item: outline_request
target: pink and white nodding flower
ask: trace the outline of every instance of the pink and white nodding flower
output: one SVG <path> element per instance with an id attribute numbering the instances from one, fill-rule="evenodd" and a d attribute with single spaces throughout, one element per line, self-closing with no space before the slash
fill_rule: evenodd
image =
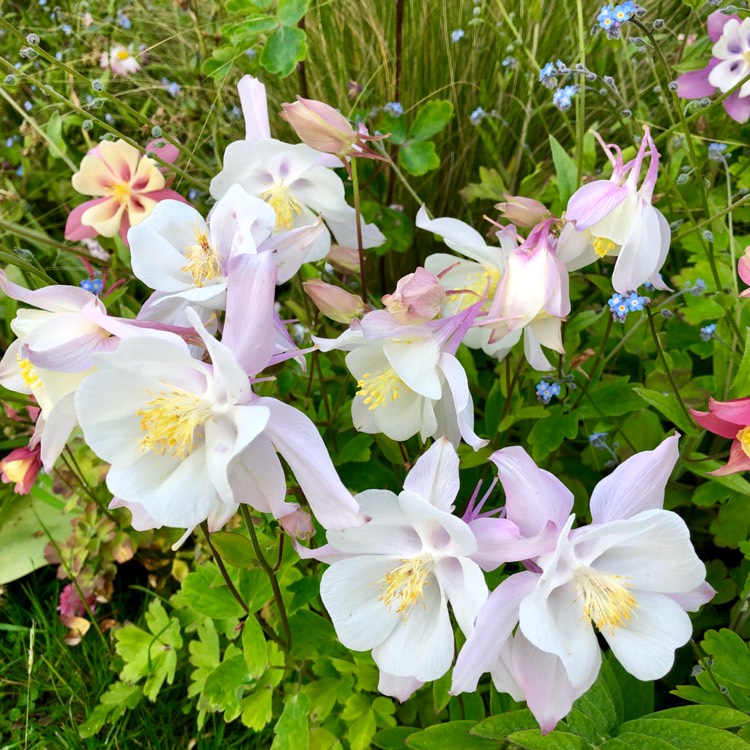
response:
<path id="1" fill-rule="evenodd" d="M 726 465 L 708 474 L 715 476 L 723 476 L 743 471 L 750 470 L 750 398 L 741 398 L 725 402 L 709 400 L 709 412 L 703 412 L 691 409 L 691 413 L 696 422 L 705 429 L 719 436 L 733 440 L 730 450 L 730 456 Z"/>
<path id="2" fill-rule="evenodd" d="M 720 11 L 716 11 L 707 18 L 708 37 L 713 41 L 712 56 L 707 66 L 701 69 L 684 73 L 676 79 L 678 96 L 684 99 L 699 99 L 711 96 L 718 90 L 725 94 L 750 74 L 750 19 L 746 18 L 742 21 L 738 15 L 726 15 Z M 723 100 L 722 105 L 729 116 L 740 124 L 750 119 L 750 83 L 745 82 L 739 89 Z"/>
<path id="3" fill-rule="evenodd" d="M 561 322 L 570 311 L 569 285 L 568 272 L 555 253 L 556 236 L 551 232 L 555 219 L 549 219 L 536 226 L 525 241 L 507 256 L 507 268 L 498 285 L 496 293 L 485 320 L 479 324 L 490 330 L 489 345 L 496 344 L 495 355 L 501 358 L 523 337 L 525 357 L 534 369 L 544 371 L 553 369 L 542 350 L 542 345 L 560 353 L 564 352 L 561 334 Z"/>
<path id="4" fill-rule="evenodd" d="M 317 518 L 326 527 L 348 527 L 363 522 L 356 503 L 340 482 L 318 431 L 303 413 L 274 399 L 257 397 L 252 391 L 247 374 L 232 352 L 206 332 L 194 311 L 186 312 L 211 357 L 211 365 L 194 358 L 185 342 L 175 335 L 168 339 L 134 338 L 122 341 L 116 351 L 96 356 L 99 370 L 87 378 L 75 392 L 76 411 L 87 443 L 98 456 L 111 464 L 106 483 L 120 505 L 141 506 L 140 521 L 151 519 L 152 525 L 191 529 L 209 519 L 214 530 L 224 524 L 243 502 L 279 518 L 295 511 L 298 506 L 286 503 L 286 480 L 276 451 L 284 455 Z"/>
<path id="5" fill-rule="evenodd" d="M 166 187 L 165 177 L 154 160 L 143 155 L 139 150 L 121 139 L 114 142 L 102 141 L 83 158 L 79 171 L 72 178 L 73 187 L 81 194 L 96 197 L 75 208 L 68 217 L 64 236 L 69 240 L 81 240 L 98 236 L 113 237 L 119 233 L 126 245 L 128 229 L 141 223 L 151 212 L 160 200 L 170 199 L 186 202 L 178 193 Z M 173 162 L 178 154 L 177 148 L 171 145 L 160 149 L 153 149 L 164 161 Z"/>
<path id="6" fill-rule="evenodd" d="M 658 289 L 669 289 L 662 280 L 659 272 L 666 259 L 671 237 L 670 227 L 662 213 L 651 204 L 657 177 L 659 157 L 648 127 L 644 125 L 644 136 L 636 157 L 623 165 L 622 153 L 617 145 L 604 143 L 599 135 L 595 134 L 613 167 L 613 172 L 609 180 L 597 180 L 584 185 L 571 196 L 565 214 L 568 223 L 561 233 L 557 247 L 557 255 L 570 271 L 577 270 L 601 258 L 616 257 L 612 280 L 613 289 L 622 294 L 633 291 L 646 282 L 653 284 Z M 650 160 L 646 176 L 639 185 L 641 168 L 647 156 Z"/>
<path id="7" fill-rule="evenodd" d="M 488 598 L 458 658 L 454 672 L 452 693 L 475 690 L 480 675 L 490 670 L 497 688 L 528 704 L 545 733 L 551 731 L 595 680 L 602 660 L 595 626 L 626 670 L 641 680 L 656 680 L 668 672 L 674 662 L 674 650 L 687 642 L 693 630 L 688 613 L 712 598 L 714 591 L 705 581 L 705 567 L 695 554 L 686 524 L 675 513 L 663 510 L 665 485 L 679 456 L 677 435 L 664 440 L 655 450 L 635 454 L 597 485 L 590 500 L 592 525 L 572 530 L 573 516 L 560 528 L 562 514 L 572 509 L 572 494 L 550 474 L 537 469 L 522 449 L 502 449 L 493 455 L 509 498 L 514 497 L 514 515 L 529 525 L 519 533 L 534 554 L 532 570 L 510 576 Z"/>
<path id="8" fill-rule="evenodd" d="M 336 339 L 313 339 L 322 351 L 339 350 L 348 351 L 345 360 L 348 368 L 357 380 L 358 389 L 352 404 L 352 418 L 356 430 L 369 433 L 382 433 L 394 440 L 403 441 L 418 433 L 423 441 L 430 437 L 445 435 L 456 447 L 462 439 L 476 450 L 487 443 L 474 433 L 473 405 L 465 371 L 454 355 L 464 335 L 477 313 L 481 301 L 455 316 L 418 325 L 401 324 L 388 312 L 381 310 L 370 312 Z"/>
<path id="9" fill-rule="evenodd" d="M 404 490 L 398 495 L 386 490 L 366 490 L 355 497 L 371 521 L 358 528 L 327 532 L 328 545 L 301 554 L 332 563 L 322 576 L 321 596 L 343 645 L 356 651 L 372 650 L 373 659 L 381 671 L 379 690 L 403 701 L 423 683 L 441 677 L 450 668 L 454 653 L 454 635 L 448 611 L 449 602 L 460 627 L 468 635 L 477 613 L 488 595 L 482 569 L 471 557 L 483 551 L 468 523 L 453 515 L 454 503 L 459 489 L 458 456 L 448 440 L 441 437 L 416 462 L 404 481 Z"/>
<path id="10" fill-rule="evenodd" d="M 134 73 L 138 72 L 141 67 L 136 56 L 131 49 L 120 44 L 115 44 L 110 48 L 109 52 L 102 52 L 100 59 L 100 67 L 103 69 L 109 69 L 114 76 L 128 77 Z"/>
<path id="11" fill-rule="evenodd" d="M 319 260 L 327 255 L 331 245 L 331 231 L 339 244 L 349 247 L 357 247 L 355 210 L 346 203 L 344 185 L 341 179 L 331 168 L 344 166 L 337 157 L 319 152 L 304 144 L 288 144 L 271 138 L 265 87 L 260 81 L 250 76 L 244 76 L 238 85 L 246 129 L 246 139 L 229 144 L 225 152 L 223 170 L 211 181 L 211 196 L 221 198 L 233 184 L 239 184 L 251 194 L 269 203 L 276 213 L 276 231 L 281 232 L 314 224 L 321 215 L 327 227 L 307 254 L 305 262 Z M 382 244 L 386 239 L 376 226 L 362 222 L 363 248 L 370 248 Z"/>

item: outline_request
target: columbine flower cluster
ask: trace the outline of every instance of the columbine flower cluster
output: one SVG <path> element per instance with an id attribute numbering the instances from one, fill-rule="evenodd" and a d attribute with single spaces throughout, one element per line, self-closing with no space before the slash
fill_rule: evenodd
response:
<path id="1" fill-rule="evenodd" d="M 637 13 L 637 5 L 631 0 L 627 0 L 623 3 L 618 5 L 603 5 L 597 18 L 600 27 L 606 31 L 608 38 L 615 39 L 619 37 L 621 25 L 630 20 Z"/>

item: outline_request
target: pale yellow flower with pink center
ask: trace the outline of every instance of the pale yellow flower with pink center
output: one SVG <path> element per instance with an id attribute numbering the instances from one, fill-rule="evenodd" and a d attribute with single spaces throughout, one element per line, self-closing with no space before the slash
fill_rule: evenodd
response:
<path id="1" fill-rule="evenodd" d="M 145 156 L 136 148 L 121 139 L 117 141 L 103 141 L 84 157 L 79 170 L 72 178 L 73 187 L 84 195 L 95 196 L 94 200 L 87 201 L 72 211 L 66 224 L 65 237 L 70 240 L 79 240 L 100 236 L 113 237 L 119 232 L 125 244 L 129 227 L 138 225 L 148 216 L 159 201 L 169 199 L 186 202 L 178 193 L 166 187 L 165 177 L 154 159 Z M 178 152 L 175 146 L 167 146 L 155 150 L 163 160 L 173 162 Z"/>

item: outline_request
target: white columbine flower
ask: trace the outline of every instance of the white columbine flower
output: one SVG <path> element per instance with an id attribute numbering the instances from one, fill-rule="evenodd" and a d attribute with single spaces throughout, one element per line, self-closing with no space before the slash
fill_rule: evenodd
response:
<path id="1" fill-rule="evenodd" d="M 276 231 L 281 232 L 313 224 L 321 216 L 339 244 L 349 247 L 357 247 L 355 212 L 346 202 L 343 181 L 330 167 L 344 166 L 338 158 L 317 151 L 304 144 L 288 144 L 271 138 L 267 110 L 265 87 L 259 80 L 245 75 L 238 85 L 246 127 L 246 138 L 229 145 L 225 153 L 223 170 L 211 181 L 211 195 L 220 199 L 233 184 L 239 184 L 251 194 L 265 201 L 274 209 L 276 216 Z M 327 255 L 331 245 L 330 233 L 324 231 L 305 257 L 306 261 L 320 260 Z M 376 226 L 362 222 L 363 247 L 370 248 L 381 244 L 386 240 Z"/>
<path id="2" fill-rule="evenodd" d="M 312 551 L 299 550 L 305 556 L 332 563 L 323 575 L 320 593 L 342 643 L 353 650 L 372 650 L 372 655 L 381 672 L 380 691 L 404 700 L 422 683 L 442 677 L 450 667 L 454 653 L 454 635 L 448 611 L 449 602 L 462 631 L 470 633 L 476 615 L 487 596 L 487 588 L 481 568 L 471 557 L 480 547 L 469 525 L 452 514 L 458 489 L 458 457 L 448 440 L 441 438 L 418 460 L 406 478 L 403 491 L 398 495 L 386 490 L 368 490 L 355 497 L 371 520 L 360 528 L 327 532 L 328 545 Z"/>

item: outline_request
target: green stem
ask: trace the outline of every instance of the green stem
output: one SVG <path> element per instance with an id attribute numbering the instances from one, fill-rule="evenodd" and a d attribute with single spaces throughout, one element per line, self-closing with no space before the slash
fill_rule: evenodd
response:
<path id="1" fill-rule="evenodd" d="M 356 230 L 361 282 L 361 296 L 364 304 L 368 305 L 367 295 L 366 276 L 365 259 L 362 236 L 361 217 L 360 197 L 356 157 L 350 160 L 355 213 Z"/>
<path id="2" fill-rule="evenodd" d="M 577 177 L 576 188 L 580 187 L 583 174 L 583 144 L 585 133 L 585 97 L 586 93 L 585 76 L 581 73 L 581 83 L 577 100 L 576 115 L 577 172 Z M 585 51 L 585 34 L 584 19 L 583 0 L 576 0 L 577 17 L 578 25 L 578 48 L 579 62 L 585 67 L 586 52 Z"/>
<path id="3" fill-rule="evenodd" d="M 257 559 L 258 563 L 267 575 L 270 581 L 284 631 L 285 635 L 285 650 L 288 654 L 292 646 L 292 635 L 286 611 L 278 581 L 274 569 L 270 566 L 262 552 L 255 530 L 253 522 L 246 504 L 240 503 L 240 509 L 246 524 Z"/>
<path id="4" fill-rule="evenodd" d="M 250 614 L 248 606 L 230 578 L 221 556 L 211 541 L 207 521 L 203 521 L 200 526 L 217 565 L 230 591 L 236 600 L 240 605 L 246 614 Z"/>
<path id="5" fill-rule="evenodd" d="M 680 394 L 672 375 L 671 369 L 667 361 L 655 327 L 653 315 L 649 307 L 647 305 L 645 308 L 651 332 L 656 348 L 659 357 L 661 361 L 673 392 L 686 418 L 691 425 L 695 423 Z"/>
<path id="6" fill-rule="evenodd" d="M 609 315 L 604 335 L 591 372 L 591 376 L 584 384 L 573 406 L 573 410 L 577 409 L 584 397 L 588 395 L 587 392 L 591 384 L 598 380 L 606 363 L 604 356 L 605 349 L 613 327 L 613 317 Z"/>
<path id="7" fill-rule="evenodd" d="M 734 203 L 730 203 L 727 207 L 719 211 L 709 218 L 695 224 L 691 227 L 682 231 L 673 237 L 673 241 L 679 241 L 725 215 L 730 214 L 735 210 L 741 207 L 750 201 L 750 194 L 744 196 Z"/>

